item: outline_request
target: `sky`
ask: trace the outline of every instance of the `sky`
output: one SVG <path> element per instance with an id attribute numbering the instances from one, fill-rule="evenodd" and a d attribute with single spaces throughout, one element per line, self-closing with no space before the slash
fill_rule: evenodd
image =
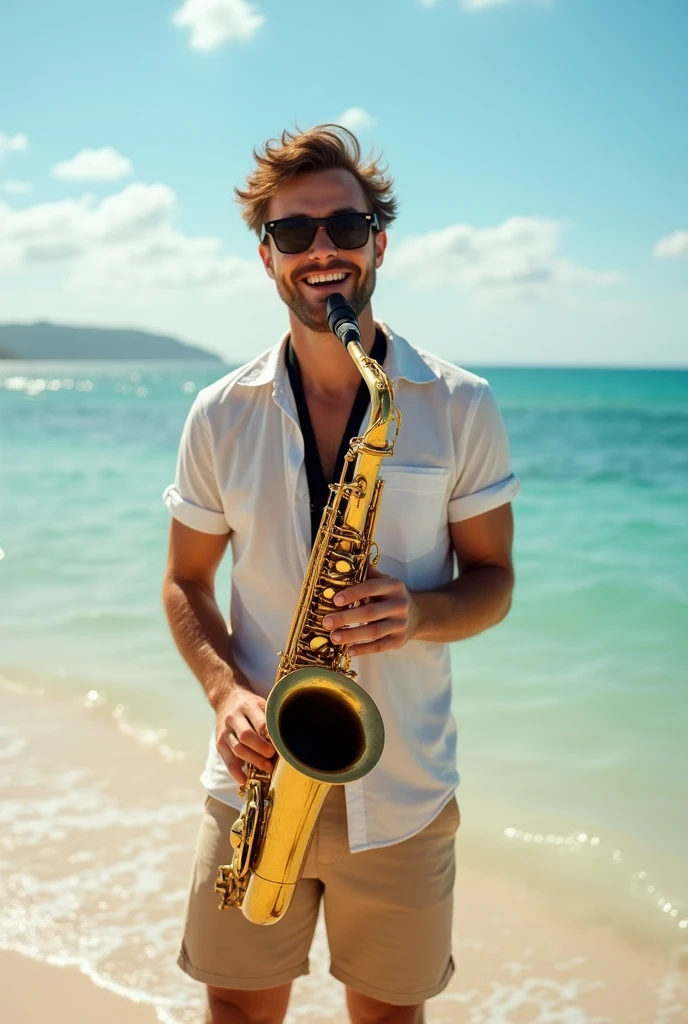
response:
<path id="1" fill-rule="evenodd" d="M 84 0 L 23 0 L 0 9 L 0 322 L 49 322 L 148 328 L 212 350 L 237 365 L 272 345 L 286 327 L 286 312 L 258 261 L 256 237 L 247 231 L 232 193 L 252 168 L 252 149 L 287 129 L 334 121 L 355 131 L 365 152 L 383 153 L 401 204 L 373 301 L 374 314 L 415 344 L 470 367 L 495 365 L 688 366 L 688 3 L 680 0 L 353 0 L 340 4 L 310 0 L 122 0 L 110 5 Z"/>

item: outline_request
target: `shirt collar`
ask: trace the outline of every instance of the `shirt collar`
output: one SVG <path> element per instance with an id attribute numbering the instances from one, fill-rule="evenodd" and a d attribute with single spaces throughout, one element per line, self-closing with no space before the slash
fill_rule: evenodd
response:
<path id="1" fill-rule="evenodd" d="M 438 375 L 425 360 L 421 352 L 413 347 L 401 336 L 392 331 L 386 323 L 375 321 L 384 333 L 388 343 L 387 354 L 384 366 L 385 372 L 393 383 L 401 378 L 414 383 L 428 383 L 438 379 Z M 244 386 L 259 386 L 273 382 L 275 391 L 281 391 L 287 375 L 285 353 L 289 332 L 285 332 L 278 343 L 249 364 L 242 375 L 238 378 L 237 383 Z"/>
<path id="2" fill-rule="evenodd" d="M 273 382 L 277 385 L 286 371 L 286 367 L 284 355 L 289 332 L 285 332 L 278 343 L 249 363 L 237 381 L 238 385 L 249 386 L 260 386 Z"/>

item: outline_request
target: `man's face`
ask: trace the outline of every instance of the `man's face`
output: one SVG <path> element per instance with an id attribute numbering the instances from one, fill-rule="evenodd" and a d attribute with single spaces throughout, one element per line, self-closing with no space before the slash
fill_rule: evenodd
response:
<path id="1" fill-rule="evenodd" d="M 375 288 L 376 268 L 382 264 L 386 243 L 386 233 L 370 231 L 367 243 L 359 249 L 338 249 L 325 230 L 321 225 L 307 251 L 293 255 L 280 253 L 270 235 L 258 248 L 268 275 L 275 280 L 279 295 L 297 318 L 311 331 L 328 332 L 326 308 L 327 296 L 339 291 L 349 302 L 359 316 L 368 304 Z M 284 185 L 270 203 L 266 219 L 270 221 L 295 216 L 324 217 L 344 211 L 370 212 L 361 185 L 350 172 L 340 169 L 306 172 Z M 326 284 L 313 283 L 313 275 L 341 272 L 345 278 Z"/>

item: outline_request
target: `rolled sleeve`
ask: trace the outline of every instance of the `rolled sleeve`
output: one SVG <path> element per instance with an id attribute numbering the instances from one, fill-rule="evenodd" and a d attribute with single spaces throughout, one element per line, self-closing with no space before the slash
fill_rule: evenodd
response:
<path id="1" fill-rule="evenodd" d="M 520 489 L 520 483 L 512 473 L 508 478 L 471 494 L 451 499 L 449 505 L 449 522 L 458 522 L 475 516 L 491 510 L 509 502 L 515 498 Z"/>
<path id="2" fill-rule="evenodd" d="M 487 382 L 483 381 L 474 399 L 461 443 L 463 454 L 462 468 L 448 504 L 448 522 L 458 522 L 494 509 L 513 500 L 520 490 L 520 483 L 512 471 L 508 438 L 503 419 L 493 394 Z"/>
<path id="3" fill-rule="evenodd" d="M 212 534 L 225 534 L 231 531 L 223 506 L 217 480 L 213 455 L 212 437 L 203 406 L 197 397 L 190 411 L 183 431 L 178 454 L 175 482 L 167 487 L 163 493 L 163 501 L 171 515 L 181 523 L 200 532 Z"/>
<path id="4" fill-rule="evenodd" d="M 172 484 L 166 488 L 163 494 L 163 501 L 173 518 L 185 525 L 200 532 L 212 534 L 224 534 L 230 532 L 224 512 L 219 512 L 199 505 L 182 496 L 176 485 Z"/>

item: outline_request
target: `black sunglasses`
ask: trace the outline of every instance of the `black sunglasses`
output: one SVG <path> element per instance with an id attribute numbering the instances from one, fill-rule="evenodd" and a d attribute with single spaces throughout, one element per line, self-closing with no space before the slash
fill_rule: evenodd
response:
<path id="1" fill-rule="evenodd" d="M 297 254 L 305 251 L 311 246 L 319 226 L 323 225 L 330 239 L 338 249 L 355 249 L 364 246 L 368 240 L 371 227 L 375 230 L 379 230 L 379 222 L 376 214 L 352 212 L 344 212 L 321 218 L 313 218 L 305 216 L 294 216 L 265 223 L 260 241 L 265 242 L 268 234 L 272 236 L 278 250 L 285 254 Z"/>

